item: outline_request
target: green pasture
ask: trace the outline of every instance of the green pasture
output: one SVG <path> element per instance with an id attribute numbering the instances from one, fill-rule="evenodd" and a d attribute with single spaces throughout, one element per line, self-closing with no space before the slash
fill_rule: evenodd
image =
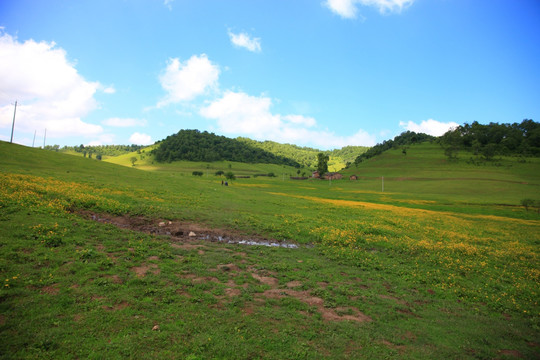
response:
<path id="1" fill-rule="evenodd" d="M 538 358 L 540 354 L 539 260 L 540 216 L 535 209 L 524 209 L 519 202 L 526 197 L 538 200 L 540 181 L 539 159 L 502 158 L 497 164 L 471 165 L 465 156 L 456 163 L 447 163 L 441 149 L 431 144 L 410 146 L 404 156 L 400 150 L 391 151 L 344 171 L 345 181 L 290 180 L 284 175 L 297 169 L 270 165 L 227 163 L 189 163 L 153 164 L 147 156 L 132 166 L 128 156 L 114 160 L 117 164 L 0 142 L 0 272 L 3 285 L 0 291 L 0 358 L 149 358 L 388 359 L 431 359 Z M 103 217 L 159 230 L 161 223 L 181 227 L 195 226 L 242 239 L 271 239 L 300 245 L 295 249 L 220 243 L 194 238 L 138 231 L 137 226 L 120 227 L 91 219 Z M 233 180 L 226 188 L 214 173 L 219 169 L 241 175 L 274 172 L 276 176 Z M 361 177 L 358 181 L 347 180 L 352 173 Z M 191 171 L 203 171 L 203 177 L 192 176 Z"/>

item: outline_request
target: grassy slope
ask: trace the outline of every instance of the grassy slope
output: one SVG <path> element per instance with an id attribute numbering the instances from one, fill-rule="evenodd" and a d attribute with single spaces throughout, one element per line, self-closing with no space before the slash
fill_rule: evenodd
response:
<path id="1" fill-rule="evenodd" d="M 537 213 L 495 204 L 517 204 L 520 198 L 537 196 L 539 163 L 521 164 L 497 168 L 453 164 L 435 169 L 445 159 L 427 146 L 410 147 L 405 162 L 400 153 L 390 153 L 350 171 L 367 178 L 356 182 L 296 181 L 262 178 L 235 181 L 229 188 L 222 188 L 218 178 L 183 176 L 189 165 L 165 167 L 153 172 L 8 144 L 0 142 L 1 203 L 0 270 L 6 284 L 0 293 L 0 353 L 16 358 L 125 357 L 152 358 L 174 356 L 197 358 L 219 357 L 230 358 L 485 358 L 538 357 L 538 251 L 540 222 Z M 140 214 L 154 219 L 187 220 L 301 242 L 316 242 L 317 247 L 291 250 L 195 242 L 192 247 L 172 246 L 170 238 L 151 236 L 85 220 L 62 210 L 64 206 L 101 212 Z M 354 318 L 359 311 L 372 318 L 372 322 L 343 321 L 346 316 Z M 491 179 L 466 181 L 456 189 L 457 182 L 440 178 Z M 387 177 L 385 194 L 380 192 L 380 175 Z M 136 276 L 135 269 L 148 268 L 146 277 Z M 433 180 L 396 180 L 402 177 L 419 177 Z M 466 188 L 477 183 L 482 192 Z M 324 311 L 334 311 L 332 320 Z"/>
<path id="2" fill-rule="evenodd" d="M 540 158 L 529 158 L 526 163 L 519 163 L 516 158 L 504 158 L 500 161 L 477 166 L 466 163 L 471 154 L 462 153 L 459 161 L 455 163 L 447 161 L 439 145 L 426 143 L 420 145 L 414 145 L 408 148 L 407 155 L 403 155 L 400 149 L 387 151 L 380 156 L 368 160 L 355 167 L 342 171 L 347 176 L 354 174 L 359 176 L 375 190 L 381 190 L 381 177 L 385 177 L 385 191 L 390 192 L 413 194 L 421 198 L 427 197 L 441 199 L 447 198 L 452 201 L 514 205 L 519 205 L 521 199 L 529 197 L 535 198 L 540 191 Z"/>

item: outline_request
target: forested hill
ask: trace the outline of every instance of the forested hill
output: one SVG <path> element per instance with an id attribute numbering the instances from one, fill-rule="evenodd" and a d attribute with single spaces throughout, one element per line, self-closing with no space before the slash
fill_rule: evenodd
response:
<path id="1" fill-rule="evenodd" d="M 387 150 L 398 147 L 402 147 L 405 153 L 408 145 L 429 141 L 437 141 L 442 147 L 450 160 L 456 160 L 460 151 L 467 151 L 478 157 L 480 156 L 485 160 L 490 161 L 495 155 L 515 156 L 513 155 L 540 157 L 540 123 L 525 118 L 521 123 L 506 124 L 490 123 L 486 125 L 480 124 L 476 121 L 471 124 L 465 124 L 450 130 L 440 137 L 434 137 L 426 134 L 407 131 L 397 136 L 392 140 L 387 140 L 374 146 L 356 158 L 354 162 L 357 165 L 363 161 L 381 154 Z"/>
<path id="2" fill-rule="evenodd" d="M 158 147 L 152 151 L 157 162 L 171 162 L 177 160 L 200 161 L 208 162 L 219 161 L 231 161 L 249 163 L 267 163 L 300 167 L 301 165 L 296 161 L 284 156 L 277 155 L 239 140 L 216 135 L 205 131 L 201 132 L 197 130 L 182 130 L 175 134 L 170 136 L 158 143 Z"/>
<path id="3" fill-rule="evenodd" d="M 312 168 L 316 168 L 317 164 L 317 154 L 322 152 L 330 156 L 331 163 L 341 163 L 343 168 L 346 163 L 355 161 L 356 157 L 370 149 L 368 147 L 358 146 L 347 146 L 340 149 L 336 149 L 329 151 L 322 151 L 318 149 L 307 147 L 302 147 L 290 144 L 283 144 L 272 141 L 256 141 L 248 138 L 240 137 L 236 140 L 238 140 L 250 146 L 259 148 L 279 156 L 285 157 L 293 160 L 299 163 L 303 166 Z"/>
<path id="4" fill-rule="evenodd" d="M 445 133 L 439 140 L 445 150 L 445 154 L 450 158 L 454 158 L 460 150 L 470 151 L 475 155 L 480 155 L 489 160 L 491 158 L 496 155 L 511 155 L 532 156 L 536 157 L 540 156 L 540 123 L 534 121 L 529 119 L 524 119 L 521 123 L 505 124 L 492 123 L 485 125 L 474 122 L 471 124 L 465 124 Z"/>

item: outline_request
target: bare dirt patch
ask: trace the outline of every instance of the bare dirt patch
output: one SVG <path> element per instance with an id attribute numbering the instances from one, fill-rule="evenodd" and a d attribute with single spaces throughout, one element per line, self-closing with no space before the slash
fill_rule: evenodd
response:
<path id="1" fill-rule="evenodd" d="M 278 279 L 271 277 L 261 276 L 255 273 L 252 273 L 251 276 L 255 279 L 259 281 L 264 284 L 272 286 L 277 286 L 279 282 Z"/>
<path id="2" fill-rule="evenodd" d="M 229 297 L 233 297 L 241 295 L 241 290 L 237 288 L 226 288 L 225 291 L 226 296 Z"/>
<path id="3" fill-rule="evenodd" d="M 291 281 L 286 284 L 286 286 L 289 288 L 294 288 L 302 286 L 302 283 L 299 281 Z"/>
<path id="4" fill-rule="evenodd" d="M 392 349 L 398 350 L 400 354 L 405 350 L 405 346 L 403 345 L 398 345 L 394 344 L 391 342 L 387 340 L 382 340 L 381 343 L 388 347 Z"/>
<path id="5" fill-rule="evenodd" d="M 51 284 L 53 285 L 45 286 L 41 289 L 41 292 L 46 294 L 53 295 L 57 295 L 59 292 L 60 288 L 59 284 Z"/>
<path id="6" fill-rule="evenodd" d="M 522 354 L 518 351 L 516 350 L 503 349 L 498 351 L 498 353 L 502 355 L 509 356 L 517 358 L 523 358 Z"/>
<path id="7" fill-rule="evenodd" d="M 157 275 L 161 272 L 157 264 L 144 264 L 142 266 L 136 267 L 131 268 L 131 269 L 137 276 L 141 278 L 145 276 L 150 271 L 152 274 Z"/>
<path id="8" fill-rule="evenodd" d="M 262 297 L 270 299 L 279 299 L 290 296 L 310 306 L 315 307 L 322 316 L 325 321 L 344 321 L 346 320 L 360 322 L 369 322 L 373 320 L 370 317 L 364 314 L 357 309 L 353 307 L 326 308 L 324 305 L 324 299 L 311 295 L 309 291 L 298 291 L 290 289 L 283 289 L 273 288 L 262 293 Z"/>
<path id="9" fill-rule="evenodd" d="M 205 248 L 204 245 L 187 243 L 183 244 L 176 243 L 172 243 L 171 246 L 171 247 L 179 249 L 188 250 L 193 250 L 201 248 Z"/>

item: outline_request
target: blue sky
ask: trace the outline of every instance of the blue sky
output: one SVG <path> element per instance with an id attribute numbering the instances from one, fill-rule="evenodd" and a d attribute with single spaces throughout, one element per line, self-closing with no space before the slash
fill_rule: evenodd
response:
<path id="1" fill-rule="evenodd" d="M 528 118 L 540 121 L 540 0 L 151 0 L 2 0 L 0 6 L 0 139 L 10 141 L 14 102 L 18 102 L 13 142 L 28 145 L 42 146 L 45 135 L 47 145 L 151 144 L 183 129 L 200 129 L 231 137 L 243 136 L 258 140 L 270 140 L 324 149 L 339 148 L 346 145 L 374 145 L 407 130 L 440 135 L 450 127 L 474 121 L 512 123 Z"/>

